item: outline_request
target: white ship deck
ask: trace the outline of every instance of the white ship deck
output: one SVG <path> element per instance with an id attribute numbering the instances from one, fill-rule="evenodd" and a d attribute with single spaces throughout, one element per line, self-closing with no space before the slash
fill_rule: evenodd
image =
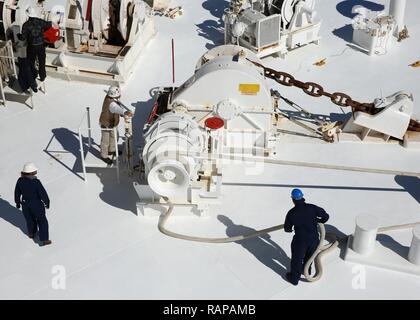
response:
<path id="1" fill-rule="evenodd" d="M 94 124 L 98 118 L 106 86 L 56 80 L 50 77 L 46 81 L 47 96 L 40 93 L 34 96 L 35 111 L 19 101 L 9 101 L 6 108 L 0 107 L 0 246 L 0 299 L 323 299 L 420 299 L 420 277 L 366 266 L 366 288 L 357 290 L 353 286 L 355 265 L 342 260 L 343 251 L 337 250 L 326 258 L 323 278 L 315 283 L 301 282 L 296 288 L 283 279 L 289 265 L 291 235 L 281 231 L 273 233 L 269 242 L 259 238 L 239 244 L 202 244 L 169 238 L 158 231 L 156 219 L 141 219 L 136 216 L 135 204 L 137 200 L 131 178 L 121 173 L 121 184 L 117 183 L 115 170 L 98 168 L 89 171 L 87 184 L 82 178 L 77 129 L 86 106 L 90 106 Z M 237 164 L 226 167 L 223 204 L 207 218 L 173 218 L 167 227 L 183 233 L 215 237 L 238 234 L 282 223 L 291 206 L 290 191 L 295 186 L 302 187 L 308 201 L 324 207 L 331 216 L 327 229 L 334 230 L 340 235 L 353 233 L 356 215 L 370 213 L 380 218 L 382 226 L 420 221 L 420 178 L 270 165 L 266 164 L 261 174 L 255 175 L 246 174 L 246 167 Z M 323 19 L 321 44 L 309 46 L 289 54 L 285 60 L 270 58 L 264 60 L 265 64 L 291 73 L 300 79 L 322 83 L 326 89 L 347 92 L 356 99 L 369 102 L 374 98 L 403 90 L 414 93 L 416 115 L 420 118 L 420 68 L 409 68 L 409 64 L 420 59 L 420 1 L 408 1 L 406 19 L 410 38 L 395 46 L 385 56 L 371 57 L 347 47 L 351 35 L 350 18 L 351 4 L 367 3 L 363 1 L 320 0 L 317 5 L 318 16 Z M 175 38 L 176 60 L 176 86 L 193 74 L 196 61 L 208 49 L 223 42 L 221 16 L 227 0 L 177 0 L 183 7 L 184 15 L 175 20 L 156 16 L 158 34 L 143 53 L 128 84 L 123 87 L 123 102 L 134 111 L 135 136 L 140 138 L 142 126 L 150 111 L 152 99 L 149 92 L 154 86 L 172 86 L 171 61 L 171 39 Z M 309 139 L 283 139 L 279 152 L 282 159 L 318 162 L 420 172 L 420 151 L 407 150 L 398 145 L 349 143 L 321 144 Z M 48 213 L 52 246 L 40 247 L 27 237 L 23 216 L 14 206 L 13 191 L 23 163 L 34 161 L 39 166 L 39 176 L 51 197 L 51 208 Z M 297 89 L 277 87 L 285 96 L 316 114 L 339 116 L 342 111 L 324 98 L 312 98 Z M 411 231 L 397 231 L 379 237 L 392 250 L 404 253 L 411 240 Z M 65 266 L 67 278 L 65 291 L 52 289 L 53 269 L 56 265 Z M 327 57 L 326 66 L 316 67 L 312 63 Z M 220 216 L 228 217 L 235 223 L 227 228 Z M 97 143 L 100 135 L 99 128 L 93 135 Z M 374 1 L 387 7 L 389 1 Z"/>

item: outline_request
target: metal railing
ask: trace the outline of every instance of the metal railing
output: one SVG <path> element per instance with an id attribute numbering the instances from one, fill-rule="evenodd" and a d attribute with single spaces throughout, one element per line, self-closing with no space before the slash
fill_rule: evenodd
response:
<path id="1" fill-rule="evenodd" d="M 9 40 L 5 41 L 0 41 L 0 98 L 2 103 L 5 108 L 6 106 L 6 97 L 5 86 L 4 82 L 7 84 L 10 78 L 18 79 L 18 74 L 16 68 L 15 58 L 13 50 L 12 42 Z M 34 109 L 32 89 L 30 89 L 30 94 L 29 94 L 31 105 L 30 104 L 31 109 Z"/>

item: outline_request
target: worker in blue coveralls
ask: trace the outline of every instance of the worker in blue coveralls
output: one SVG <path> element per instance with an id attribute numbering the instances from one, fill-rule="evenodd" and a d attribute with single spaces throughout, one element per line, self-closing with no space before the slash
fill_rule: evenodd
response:
<path id="1" fill-rule="evenodd" d="M 293 189 L 291 194 L 292 200 L 295 206 L 287 213 L 284 225 L 284 230 L 290 233 L 294 230 L 295 234 L 291 244 L 291 271 L 285 275 L 287 280 L 294 285 L 298 284 L 300 277 L 303 272 L 306 263 L 318 247 L 319 241 L 319 236 L 317 226 L 318 223 L 324 223 L 328 221 L 329 217 L 325 210 L 315 205 L 306 203 L 304 197 L 303 192 L 299 189 Z"/>
<path id="2" fill-rule="evenodd" d="M 52 243 L 49 239 L 49 230 L 48 223 L 45 212 L 45 208 L 49 209 L 50 201 L 47 193 L 40 181 L 36 176 L 38 168 L 32 163 L 25 164 L 20 177 L 17 182 L 15 189 L 15 202 L 18 209 L 22 206 L 23 215 L 26 221 L 29 239 L 34 237 L 39 228 L 39 238 L 41 242 L 41 245 L 48 245 Z"/>

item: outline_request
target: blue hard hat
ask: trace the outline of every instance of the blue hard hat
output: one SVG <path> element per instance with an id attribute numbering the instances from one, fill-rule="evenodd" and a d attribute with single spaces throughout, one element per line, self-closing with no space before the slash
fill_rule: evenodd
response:
<path id="1" fill-rule="evenodd" d="M 299 189 L 293 189 L 291 193 L 291 195 L 292 199 L 296 200 L 300 200 L 303 199 L 303 192 Z"/>

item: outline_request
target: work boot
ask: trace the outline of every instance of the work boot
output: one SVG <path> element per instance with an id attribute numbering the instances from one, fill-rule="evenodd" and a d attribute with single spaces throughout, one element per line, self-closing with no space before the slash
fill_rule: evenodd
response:
<path id="1" fill-rule="evenodd" d="M 110 159 L 109 158 L 105 158 L 101 157 L 101 161 L 102 160 L 109 165 L 112 165 L 113 163 L 114 162 Z"/>
<path id="2" fill-rule="evenodd" d="M 30 239 L 34 239 L 35 236 L 38 232 L 38 230 L 36 230 L 32 233 L 28 233 L 28 236 Z"/>
<path id="3" fill-rule="evenodd" d="M 115 151 L 113 152 L 109 152 L 108 155 L 112 156 L 116 156 L 116 152 Z M 122 155 L 122 151 L 119 150 L 118 153 L 118 155 Z"/>
<path id="4" fill-rule="evenodd" d="M 286 277 L 287 281 L 295 286 L 297 286 L 298 282 L 297 280 L 297 282 L 292 280 L 292 276 L 291 272 L 287 272 L 289 273 L 286 273 Z"/>
<path id="5" fill-rule="evenodd" d="M 51 240 L 46 240 L 42 242 L 42 246 L 50 245 L 52 242 Z"/>

